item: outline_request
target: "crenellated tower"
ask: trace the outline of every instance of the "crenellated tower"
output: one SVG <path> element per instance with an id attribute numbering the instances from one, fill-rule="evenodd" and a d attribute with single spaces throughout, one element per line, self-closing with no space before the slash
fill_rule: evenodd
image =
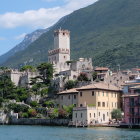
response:
<path id="1" fill-rule="evenodd" d="M 54 45 L 53 50 L 48 51 L 48 59 L 49 63 L 54 64 L 54 66 L 56 73 L 59 73 L 60 71 L 64 71 L 69 69 L 69 67 L 66 62 L 69 61 L 70 61 L 70 31 L 66 30 L 62 30 L 60 29 L 55 31 L 54 32 Z"/>

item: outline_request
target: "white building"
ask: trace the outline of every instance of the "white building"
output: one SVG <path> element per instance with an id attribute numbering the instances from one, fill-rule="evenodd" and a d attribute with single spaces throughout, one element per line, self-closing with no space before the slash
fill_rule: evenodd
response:
<path id="1" fill-rule="evenodd" d="M 109 115 L 106 115 L 106 112 L 108 112 L 108 110 L 99 110 L 95 107 L 76 107 L 78 108 L 74 108 L 73 111 L 73 115 L 72 122 L 73 120 L 73 125 L 78 125 L 76 126 L 84 124 L 90 126 L 88 125 L 101 124 L 109 123 L 110 117 Z"/>

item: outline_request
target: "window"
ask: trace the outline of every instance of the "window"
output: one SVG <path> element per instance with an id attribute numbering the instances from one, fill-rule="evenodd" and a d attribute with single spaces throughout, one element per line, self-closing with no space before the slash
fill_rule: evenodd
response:
<path id="1" fill-rule="evenodd" d="M 74 99 L 76 99 L 76 95 L 74 95 Z"/>
<path id="2" fill-rule="evenodd" d="M 83 107 L 82 103 L 81 105 L 80 103 L 80 107 Z"/>
<path id="3" fill-rule="evenodd" d="M 112 108 L 113 106 L 113 101 L 112 103 Z"/>
<path id="4" fill-rule="evenodd" d="M 70 95 L 69 94 L 68 99 L 70 99 Z"/>
<path id="5" fill-rule="evenodd" d="M 94 119 L 96 116 L 94 112 L 94 114 Z"/>
<path id="6" fill-rule="evenodd" d="M 83 115 L 81 112 L 81 119 Z"/>
<path id="7" fill-rule="evenodd" d="M 80 92 L 80 96 L 82 97 L 82 92 Z"/>
<path id="8" fill-rule="evenodd" d="M 103 91 L 103 95 L 104 97 L 104 93 Z"/>
<path id="9" fill-rule="evenodd" d="M 98 107 L 102 106 L 101 105 L 100 101 L 99 103 L 98 101 Z"/>
<path id="10" fill-rule="evenodd" d="M 75 113 L 75 117 L 77 118 L 77 113 Z"/>
<path id="11" fill-rule="evenodd" d="M 98 90 L 98 96 L 100 96 L 100 92 Z"/>
<path id="12" fill-rule="evenodd" d="M 106 93 L 107 98 L 108 97 L 108 93 Z"/>
<path id="13" fill-rule="evenodd" d="M 91 117 L 91 112 L 90 114 L 90 119 Z"/>
<path id="14" fill-rule="evenodd" d="M 99 111 L 99 115 L 100 117 L 100 113 Z"/>
<path id="15" fill-rule="evenodd" d="M 61 96 L 62 101 L 63 100 L 63 96 Z"/>
<path id="16" fill-rule="evenodd" d="M 103 121 L 105 121 L 105 114 L 103 114 Z"/>
<path id="17" fill-rule="evenodd" d="M 108 113 L 107 111 L 107 115 L 108 117 Z"/>
<path id="18" fill-rule="evenodd" d="M 92 96 L 94 96 L 94 91 L 92 91 Z"/>
<path id="19" fill-rule="evenodd" d="M 74 104 L 74 107 L 76 107 L 76 104 Z"/>
<path id="20" fill-rule="evenodd" d="M 102 102 L 102 107 L 105 107 L 105 102 Z"/>

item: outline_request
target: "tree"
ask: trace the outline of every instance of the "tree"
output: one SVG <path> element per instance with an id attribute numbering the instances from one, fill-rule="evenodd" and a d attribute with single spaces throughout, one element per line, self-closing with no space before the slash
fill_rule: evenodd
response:
<path id="1" fill-rule="evenodd" d="M 89 80 L 87 74 L 83 72 L 79 74 L 81 75 L 78 76 L 78 81 L 88 81 Z"/>
<path id="2" fill-rule="evenodd" d="M 71 89 L 76 87 L 77 83 L 77 81 L 71 80 L 70 80 L 66 82 L 64 86 L 65 89 Z"/>
<path id="3" fill-rule="evenodd" d="M 16 113 L 23 112 L 27 112 L 29 108 L 27 105 L 20 104 L 12 103 L 8 105 L 8 107 L 9 109 L 14 111 Z"/>
<path id="4" fill-rule="evenodd" d="M 5 98 L 9 98 L 7 97 L 15 93 L 15 89 L 16 87 L 15 86 L 9 77 L 10 76 L 5 75 L 1 75 L 0 78 L 0 91 L 1 97 Z"/>
<path id="5" fill-rule="evenodd" d="M 63 106 L 63 108 L 66 113 L 66 117 L 71 118 L 72 118 L 72 113 L 74 105 L 69 105 L 71 106 Z"/>
<path id="6" fill-rule="evenodd" d="M 50 108 L 54 108 L 55 106 L 55 102 L 52 100 L 48 100 L 50 101 L 46 101 L 44 104 L 44 106 Z"/>
<path id="7" fill-rule="evenodd" d="M 116 119 L 121 119 L 122 117 L 122 113 L 121 109 L 113 109 L 112 113 L 111 111 L 112 118 L 118 120 Z"/>
<path id="8" fill-rule="evenodd" d="M 33 71 L 31 72 L 35 71 L 35 68 L 33 66 L 29 65 L 27 65 L 23 66 L 20 70 L 21 71 Z"/>
<path id="9" fill-rule="evenodd" d="M 97 78 L 97 72 L 93 72 L 92 75 L 93 80 L 94 82 Z"/>
<path id="10" fill-rule="evenodd" d="M 53 77 L 53 65 L 49 63 L 43 63 L 41 64 L 37 67 L 37 68 L 40 74 L 41 75 L 37 78 L 40 78 L 43 82 L 44 84 L 49 85 L 50 85 L 51 81 Z"/>

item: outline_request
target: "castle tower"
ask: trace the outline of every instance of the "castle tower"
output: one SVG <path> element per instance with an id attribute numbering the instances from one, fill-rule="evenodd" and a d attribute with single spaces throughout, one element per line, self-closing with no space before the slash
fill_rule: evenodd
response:
<path id="1" fill-rule="evenodd" d="M 69 68 L 66 63 L 68 61 L 70 61 L 70 31 L 66 30 L 62 30 L 61 29 L 54 31 L 54 45 L 53 50 L 48 51 L 48 59 L 49 63 L 54 64 L 55 70 L 58 74 L 60 71 L 64 71 L 69 69 Z"/>

